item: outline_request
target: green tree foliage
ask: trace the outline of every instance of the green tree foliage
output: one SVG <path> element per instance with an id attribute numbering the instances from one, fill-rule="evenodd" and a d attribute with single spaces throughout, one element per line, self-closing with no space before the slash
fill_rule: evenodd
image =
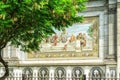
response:
<path id="1" fill-rule="evenodd" d="M 77 16 L 76 14 L 84 10 L 85 8 L 85 4 L 86 0 L 0 0 L 0 51 L 9 43 L 16 46 L 17 47 L 21 46 L 19 47 L 24 51 L 28 51 L 39 50 L 39 45 L 42 40 L 47 37 L 53 34 L 54 33 L 53 28 L 60 30 L 64 29 L 64 28 L 69 26 L 76 22 L 80 22 L 84 19 L 83 18 L 82 16 Z M 3 62 L 2 58 L 0 62 Z"/>
<path id="2" fill-rule="evenodd" d="M 3 48 L 9 42 L 17 46 L 21 46 L 22 50 L 28 51 L 33 50 L 39 49 L 39 44 L 44 38 L 49 36 L 54 33 L 53 28 L 53 27 L 59 30 L 63 29 L 63 28 L 73 24 L 75 22 L 80 22 L 84 19 L 83 18 L 82 16 L 76 16 L 77 13 L 80 12 L 85 9 L 85 0 L 3 0 L 1 1 L 0 2 L 0 48 Z"/>

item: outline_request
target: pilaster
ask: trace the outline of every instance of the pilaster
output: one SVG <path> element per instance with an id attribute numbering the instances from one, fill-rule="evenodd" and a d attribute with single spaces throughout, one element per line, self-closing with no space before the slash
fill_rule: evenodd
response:
<path id="1" fill-rule="evenodd" d="M 118 0 L 117 5 L 117 76 L 120 77 L 120 0 Z"/>
<path id="2" fill-rule="evenodd" d="M 108 50 L 108 58 L 112 58 L 111 59 L 115 58 L 115 47 L 116 41 L 115 40 L 116 36 L 115 36 L 116 22 L 116 1 L 113 2 L 113 0 L 109 0 L 108 5 L 108 28 L 109 26 L 108 32 L 109 30 L 108 39 L 109 39 L 108 42 L 109 42 L 108 45 L 109 49 Z"/>

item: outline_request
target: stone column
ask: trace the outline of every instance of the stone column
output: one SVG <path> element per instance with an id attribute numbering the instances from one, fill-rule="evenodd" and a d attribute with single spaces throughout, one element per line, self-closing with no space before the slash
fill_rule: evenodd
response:
<path id="1" fill-rule="evenodd" d="M 117 77 L 120 78 L 120 0 L 118 0 L 117 3 Z"/>
<path id="2" fill-rule="evenodd" d="M 116 23 L 116 1 L 112 2 L 110 1 L 112 0 L 109 0 L 108 5 L 108 29 L 109 27 L 108 31 L 109 29 L 108 40 L 109 38 L 108 43 L 109 41 L 108 45 L 109 49 L 108 50 L 108 58 L 115 58 L 115 41 L 116 43 L 115 39 L 115 35 Z"/>

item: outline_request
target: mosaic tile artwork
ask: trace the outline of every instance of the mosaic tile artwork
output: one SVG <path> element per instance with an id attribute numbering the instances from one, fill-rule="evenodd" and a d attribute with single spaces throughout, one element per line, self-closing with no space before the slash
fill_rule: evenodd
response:
<path id="1" fill-rule="evenodd" d="M 76 23 L 69 27 L 64 29 L 65 30 L 59 31 L 54 29 L 56 33 L 49 37 L 43 40 L 41 44 L 40 45 L 40 51 L 32 52 L 28 54 L 28 58 L 67 58 L 65 57 L 69 58 L 84 57 L 84 58 L 93 57 L 98 57 L 99 53 L 98 54 L 99 46 L 98 48 L 99 42 L 99 38 L 98 36 L 99 32 L 98 28 L 99 22 L 98 17 L 89 17 L 85 18 L 85 19 L 83 23 Z"/>

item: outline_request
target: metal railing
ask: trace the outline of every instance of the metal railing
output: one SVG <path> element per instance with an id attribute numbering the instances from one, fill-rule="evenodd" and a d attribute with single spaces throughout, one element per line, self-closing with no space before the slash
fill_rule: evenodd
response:
<path id="1" fill-rule="evenodd" d="M 86 77 L 88 78 L 84 77 L 82 78 L 68 77 L 60 77 L 62 78 L 54 77 L 43 77 L 45 78 L 41 77 L 8 77 L 4 80 L 120 80 L 120 78 L 104 78 L 106 77 L 102 78 L 94 78 Z"/>
<path id="2" fill-rule="evenodd" d="M 54 77 L 8 77 L 4 80 L 86 80 L 86 78 L 84 78 L 78 77 L 80 78 L 72 77 L 60 77 L 62 78 Z"/>

